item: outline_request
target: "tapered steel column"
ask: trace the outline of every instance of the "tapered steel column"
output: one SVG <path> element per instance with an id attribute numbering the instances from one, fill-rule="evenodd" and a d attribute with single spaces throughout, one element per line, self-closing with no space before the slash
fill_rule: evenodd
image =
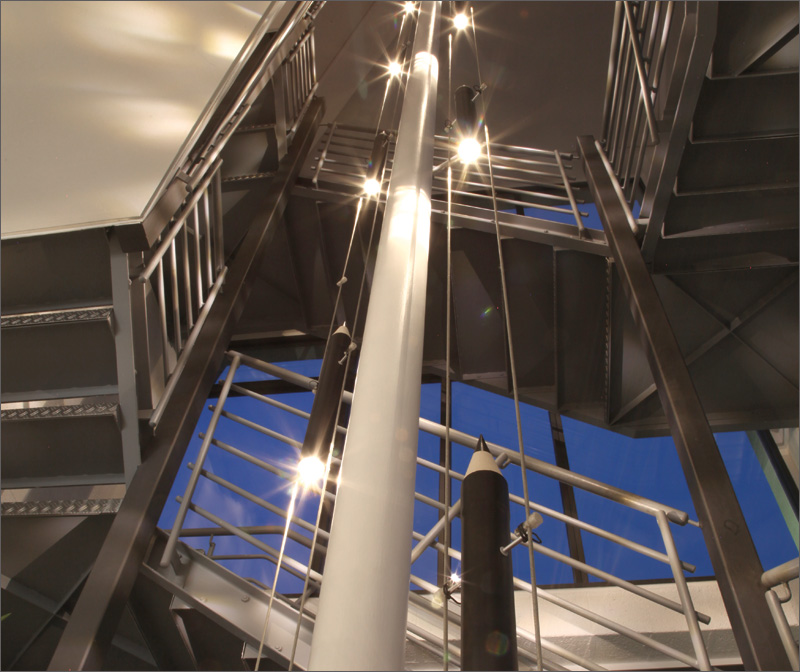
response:
<path id="1" fill-rule="evenodd" d="M 617 184 L 610 176 L 592 136 L 580 136 L 578 140 L 589 187 L 597 207 L 648 361 L 702 528 L 709 555 L 745 669 L 750 670 L 789 670 L 789 661 L 764 597 L 764 588 L 760 584 L 762 567 L 726 469 L 688 370 L 631 227 L 631 217 Z"/>
<path id="2" fill-rule="evenodd" d="M 461 670 L 518 670 L 518 663 L 512 558 L 500 551 L 509 541 L 510 519 L 507 483 L 488 450 L 479 450 L 472 457 L 462 485 L 462 508 L 461 647 Z"/>
<path id="3" fill-rule="evenodd" d="M 440 2 L 423 2 L 420 9 L 376 265 L 330 537 L 309 666 L 313 670 L 403 670 L 409 582 L 428 254 L 435 110 L 438 62 L 432 50 L 438 43 Z"/>

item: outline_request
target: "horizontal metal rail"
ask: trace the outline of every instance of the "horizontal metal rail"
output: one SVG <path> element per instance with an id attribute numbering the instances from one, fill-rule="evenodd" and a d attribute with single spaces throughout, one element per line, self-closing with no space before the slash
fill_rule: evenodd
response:
<path id="1" fill-rule="evenodd" d="M 537 587 L 537 593 L 538 597 L 612 631 L 629 638 L 690 666 L 695 667 L 697 663 L 695 659 L 683 652 L 650 637 L 637 632 L 626 626 L 569 601 L 544 589 Z M 531 584 L 515 577 L 513 581 L 515 588 L 531 593 L 532 588 Z M 448 551 L 449 556 L 461 562 L 461 553 L 451 547 Z M 419 579 L 412 574 L 412 581 L 424 588 L 424 580 Z M 445 547 L 437 542 L 433 547 L 443 552 Z"/>
<path id="2" fill-rule="evenodd" d="M 200 470 L 201 475 L 208 480 L 221 486 L 257 505 L 262 508 L 282 517 L 285 521 L 288 511 L 274 505 L 260 497 L 251 493 L 237 485 L 223 478 L 204 469 Z M 301 518 L 292 515 L 291 522 L 301 528 L 313 534 L 315 526 Z M 319 530 L 319 536 L 324 539 L 328 539 L 328 533 L 323 530 Z M 188 535 L 184 534 L 185 529 L 181 529 L 179 536 L 205 536 L 196 534 Z M 189 463 L 188 468 L 193 469 L 194 465 Z M 244 531 L 249 531 L 243 527 Z M 251 530 L 250 534 L 255 534 Z"/>
<path id="3" fill-rule="evenodd" d="M 228 530 L 234 535 L 258 548 L 273 557 L 278 558 L 279 552 L 255 537 L 245 532 L 221 518 L 194 503 L 189 503 L 189 509 L 213 523 Z M 281 567 L 291 572 L 300 578 L 304 578 L 308 574 L 309 580 L 319 585 L 321 582 L 322 576 L 314 570 L 309 568 L 283 553 Z M 176 498 L 182 502 L 182 497 Z"/>
<path id="4" fill-rule="evenodd" d="M 267 396 L 258 393 L 233 383 L 230 389 L 244 395 L 293 414 L 299 417 L 307 419 L 310 417 L 310 413 L 273 399 Z"/>
<path id="5" fill-rule="evenodd" d="M 764 572 L 761 578 L 761 584 L 769 589 L 780 584 L 785 583 L 797 578 L 800 571 L 800 558 L 793 558 L 793 559 Z"/>
<path id="6" fill-rule="evenodd" d="M 224 410 L 221 410 L 221 416 L 226 418 L 253 430 L 287 444 L 299 450 L 302 446 L 302 442 L 291 438 L 269 429 L 259 424 L 237 415 Z M 208 409 L 214 411 L 217 407 L 212 404 Z"/>
<path id="7" fill-rule="evenodd" d="M 625 490 L 556 466 L 526 455 L 525 466 L 532 471 L 595 494 L 656 517 L 658 511 L 664 511 L 671 522 L 681 525 L 689 523 L 698 525 L 697 521 L 690 521 L 688 513 Z M 273 364 L 268 364 L 230 350 L 229 356 L 239 355 L 241 363 L 307 389 L 314 389 L 317 383 L 315 379 L 293 372 Z M 517 452 L 490 442 L 485 442 L 489 450 L 495 456 L 503 455 L 514 464 L 520 464 L 520 456 Z M 457 430 L 450 428 L 449 432 L 450 440 L 473 449 L 477 444 L 478 438 Z M 419 429 L 444 439 L 446 426 L 420 417 Z M 345 390 L 342 399 L 345 403 L 352 403 L 352 393 Z"/>

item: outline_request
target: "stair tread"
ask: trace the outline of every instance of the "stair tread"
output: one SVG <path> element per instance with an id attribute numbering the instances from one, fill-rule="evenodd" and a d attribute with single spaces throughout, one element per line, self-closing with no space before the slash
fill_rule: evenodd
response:
<path id="1" fill-rule="evenodd" d="M 0 418 L 3 422 L 61 418 L 84 417 L 116 417 L 119 406 L 117 402 L 96 402 L 98 403 L 55 405 L 43 405 L 34 407 L 5 409 L 0 410 Z"/>
<path id="2" fill-rule="evenodd" d="M 0 319 L 0 327 L 5 328 L 13 328 L 37 326 L 79 322 L 89 322 L 108 321 L 113 313 L 113 307 L 108 305 L 79 308 L 74 308 L 58 310 L 50 310 L 2 315 Z"/>

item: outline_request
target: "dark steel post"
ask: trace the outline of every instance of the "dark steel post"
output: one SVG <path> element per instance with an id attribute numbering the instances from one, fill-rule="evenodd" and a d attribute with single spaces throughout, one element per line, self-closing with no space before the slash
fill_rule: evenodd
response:
<path id="1" fill-rule="evenodd" d="M 327 459 L 335 429 L 337 410 L 339 405 L 346 368 L 346 355 L 351 342 L 350 333 L 344 325 L 332 333 L 326 345 L 317 388 L 301 452 L 301 458 L 316 457 L 324 463 Z"/>
<path id="2" fill-rule="evenodd" d="M 243 310 L 268 241 L 288 202 L 288 194 L 311 147 L 324 111 L 323 101 L 315 101 L 308 110 L 289 152 L 263 196 L 263 207 L 252 223 L 229 270 L 223 292 L 214 303 L 172 397 L 168 403 L 156 434 L 143 452 L 146 457 L 135 474 L 50 663 L 49 670 L 103 669 L 103 658 L 114 635 L 155 529 L 156 523 L 210 390 L 221 365 L 235 324 Z"/>
<path id="3" fill-rule="evenodd" d="M 472 457 L 462 485 L 462 524 L 461 631 L 462 635 L 461 656 L 462 670 L 517 670 L 518 666 L 512 561 L 511 556 L 502 554 L 500 549 L 510 542 L 510 519 L 507 483 L 488 451 L 478 450 Z"/>
<path id="4" fill-rule="evenodd" d="M 569 470 L 569 463 L 561 419 L 559 414 L 551 411 L 549 414 L 556 466 Z M 585 556 L 582 541 L 581 530 L 574 526 L 566 525 L 569 551 L 572 558 L 581 562 L 585 562 Z M 562 500 L 563 513 L 577 519 L 578 515 L 573 486 L 559 481 L 560 492 Z M 572 567 L 573 581 L 577 584 L 588 584 L 588 576 L 583 570 Z"/>
<path id="5" fill-rule="evenodd" d="M 762 567 L 725 467 L 693 383 L 631 227 L 628 210 L 608 173 L 592 136 L 580 136 L 578 141 L 583 158 L 588 184 L 597 207 L 636 324 L 640 335 L 702 528 L 709 554 L 745 669 L 752 670 L 789 670 L 789 663 L 760 585 Z"/>

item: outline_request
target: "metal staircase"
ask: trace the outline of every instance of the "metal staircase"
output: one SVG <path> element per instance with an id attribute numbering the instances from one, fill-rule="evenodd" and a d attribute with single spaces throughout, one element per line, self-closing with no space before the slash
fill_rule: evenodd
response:
<path id="1" fill-rule="evenodd" d="M 282 347 L 300 358 L 320 355 L 340 290 L 338 322 L 346 322 L 360 340 L 384 202 L 359 199 L 376 130 L 334 123 L 319 125 L 313 22 L 322 3 L 299 3 L 285 25 L 253 42 L 251 57 L 159 191 L 150 215 L 134 225 L 2 241 L 2 500 L 4 544 L 31 544 L 3 573 L 3 608 L 19 617 L 3 623 L 3 668 L 42 669 L 48 665 L 70 620 L 86 619 L 93 606 L 75 607 L 82 589 L 105 585 L 104 567 L 128 567 L 101 598 L 107 655 L 92 643 L 81 663 L 112 669 L 254 669 L 271 589 L 235 575 L 185 538 L 167 568 L 159 564 L 167 539 L 154 523 L 193 431 L 229 348 L 263 360 Z M 796 426 L 798 401 L 798 74 L 780 60 L 798 32 L 795 3 L 664 3 L 618 3 L 603 147 L 626 199 L 637 206 L 636 237 L 713 431 Z M 522 402 L 632 436 L 662 435 L 670 431 L 604 231 L 586 226 L 594 209 L 582 155 L 498 144 L 491 149 L 498 168 L 499 224 L 508 272 L 509 310 Z M 543 633 L 547 669 L 619 669 L 637 663 L 706 667 L 702 642 L 661 504 L 665 549 L 647 549 L 672 567 L 676 584 L 632 591 L 672 606 L 679 624 L 660 631 L 651 619 L 638 628 L 613 612 L 597 615 L 579 587 L 538 592 L 554 625 Z M 453 380 L 510 397 L 511 387 L 502 297 L 494 249 L 494 216 L 485 171 L 464 174 L 453 203 Z M 426 381 L 440 381 L 445 374 L 446 194 L 442 171 L 435 173 L 423 370 Z M 300 599 L 276 594 L 261 669 L 285 669 L 290 659 L 306 669 L 317 598 L 306 601 L 296 655 L 291 654 Z M 441 615 L 429 602 L 438 587 L 418 576 L 409 598 L 408 669 L 442 665 Z M 717 610 L 705 639 L 713 664 L 734 664 L 732 636 L 713 583 L 693 583 L 691 593 Z M 532 624 L 525 621 L 518 632 L 525 664 L 535 665 Z M 629 586 L 604 575 L 607 601 L 627 604 Z M 216 534 L 248 534 L 242 521 L 211 520 Z M 262 381 L 264 395 L 297 384 L 294 379 Z M 457 665 L 458 610 L 452 611 L 451 650 Z M 449 158 L 448 138 L 437 137 L 436 165 Z M 625 25 L 635 23 L 642 74 Z M 527 607 L 531 585 L 519 582 L 520 613 Z M 643 76 L 652 109 L 651 128 L 641 92 Z M 391 174 L 393 143 L 390 137 L 386 178 Z M 273 546 L 258 552 L 277 562 Z"/>

